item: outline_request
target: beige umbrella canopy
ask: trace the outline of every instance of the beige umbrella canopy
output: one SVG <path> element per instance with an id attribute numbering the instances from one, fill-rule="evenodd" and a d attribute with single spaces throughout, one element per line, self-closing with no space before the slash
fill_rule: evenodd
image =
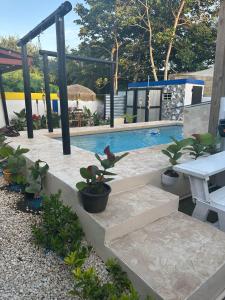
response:
<path id="1" fill-rule="evenodd" d="M 86 87 L 78 84 L 73 84 L 75 85 L 71 85 L 67 86 L 68 100 L 77 100 L 88 101 L 92 101 L 96 100 L 96 95 L 93 91 Z"/>

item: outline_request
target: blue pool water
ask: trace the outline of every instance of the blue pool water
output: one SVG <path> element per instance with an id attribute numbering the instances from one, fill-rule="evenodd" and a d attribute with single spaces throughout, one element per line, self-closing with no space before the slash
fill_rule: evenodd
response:
<path id="1" fill-rule="evenodd" d="M 71 145 L 96 153 L 103 154 L 104 147 L 110 144 L 110 148 L 114 153 L 149 147 L 156 145 L 171 143 L 171 136 L 179 140 L 183 138 L 182 126 L 169 126 L 167 127 L 163 127 L 157 128 L 132 130 L 128 131 L 124 131 L 105 133 L 87 135 L 77 136 L 71 136 Z M 158 131 L 160 133 L 156 135 L 154 133 Z"/>

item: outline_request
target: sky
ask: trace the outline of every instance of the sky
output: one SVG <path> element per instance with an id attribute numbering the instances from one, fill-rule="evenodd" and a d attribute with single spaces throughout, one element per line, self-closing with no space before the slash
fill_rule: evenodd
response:
<path id="1" fill-rule="evenodd" d="M 0 36 L 15 35 L 19 37 L 22 37 L 37 25 L 45 18 L 61 5 L 65 0 L 0 0 Z M 66 44 L 71 48 L 76 48 L 79 43 L 79 39 L 78 35 L 79 31 L 79 27 L 73 22 L 77 17 L 74 11 L 72 11 L 65 16 L 65 36 Z M 41 49 L 56 51 L 56 43 L 55 26 L 53 25 L 42 34 L 40 38 L 41 40 Z M 72 0 L 71 3 L 73 7 L 78 3 L 83 3 L 83 0 Z M 37 38 L 32 41 L 37 44 Z"/>

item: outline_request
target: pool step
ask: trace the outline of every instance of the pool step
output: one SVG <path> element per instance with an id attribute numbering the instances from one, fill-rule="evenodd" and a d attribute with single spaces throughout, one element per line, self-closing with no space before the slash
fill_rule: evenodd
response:
<path id="1" fill-rule="evenodd" d="M 160 219 L 122 237 L 112 242 L 108 246 L 113 256 L 115 256 L 126 271 L 143 298 L 148 294 L 155 295 L 154 299 L 177 300 L 216 300 L 225 288 L 224 284 L 225 272 L 225 234 L 212 226 L 178 212 L 166 217 Z"/>
<path id="2" fill-rule="evenodd" d="M 111 195 L 106 209 L 103 213 L 97 214 L 92 214 L 92 216 L 101 228 L 103 228 L 105 235 L 105 243 L 108 243 L 113 240 L 135 230 L 139 229 L 149 223 L 153 222 L 158 219 L 168 215 L 178 210 L 178 205 L 179 197 L 149 184 L 121 193 Z"/>

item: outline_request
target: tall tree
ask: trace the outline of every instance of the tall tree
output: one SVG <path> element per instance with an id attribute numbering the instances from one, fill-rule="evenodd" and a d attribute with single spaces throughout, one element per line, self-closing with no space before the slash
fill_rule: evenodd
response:
<path id="1" fill-rule="evenodd" d="M 125 42 L 127 37 L 124 28 L 127 25 L 126 18 L 127 1 L 121 0 L 85 0 L 86 5 L 81 4 L 77 4 L 75 8 L 75 12 L 79 15 L 79 19 L 75 20 L 76 24 L 81 25 L 80 37 L 84 42 L 92 44 L 92 47 L 96 47 L 102 55 L 102 49 L 105 53 L 104 56 L 113 60 L 116 61 L 115 76 L 115 80 L 114 84 L 116 92 L 118 89 L 119 63 L 119 53 L 120 49 Z"/>
<path id="2" fill-rule="evenodd" d="M 162 0 L 129 0 L 132 5 L 132 10 L 130 16 L 130 20 L 133 26 L 137 26 L 145 32 L 148 40 L 149 60 L 154 78 L 154 80 L 158 80 L 158 74 L 159 70 L 163 70 L 164 80 L 168 80 L 168 75 L 171 63 L 171 57 L 173 53 L 174 47 L 176 47 L 177 42 L 187 38 L 184 34 L 198 25 L 199 28 L 207 24 L 212 31 L 214 30 L 216 22 L 216 18 L 214 18 L 218 8 L 219 1 L 211 0 L 198 1 L 190 0 L 172 0 L 168 1 Z M 161 59 L 161 63 L 157 64 L 158 57 Z"/>

